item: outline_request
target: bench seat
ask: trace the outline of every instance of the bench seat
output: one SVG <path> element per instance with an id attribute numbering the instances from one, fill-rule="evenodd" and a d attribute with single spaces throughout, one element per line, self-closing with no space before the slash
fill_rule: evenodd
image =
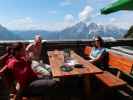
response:
<path id="1" fill-rule="evenodd" d="M 118 69 L 123 72 L 126 73 L 130 74 L 133 66 L 133 59 L 130 59 L 124 56 L 117 54 L 114 53 L 110 51 L 108 52 L 109 58 L 108 65 Z"/>
<path id="2" fill-rule="evenodd" d="M 112 74 L 110 72 L 104 71 L 104 72 L 100 74 L 96 74 L 95 76 L 107 86 L 111 88 L 114 88 L 126 85 L 126 82 Z"/>

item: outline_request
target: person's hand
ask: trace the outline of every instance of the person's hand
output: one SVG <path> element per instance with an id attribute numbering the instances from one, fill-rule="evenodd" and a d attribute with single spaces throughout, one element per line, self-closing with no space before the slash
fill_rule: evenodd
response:
<path id="1" fill-rule="evenodd" d="M 93 64 L 95 61 L 96 60 L 89 60 L 88 62 Z"/>
<path id="2" fill-rule="evenodd" d="M 43 60 L 40 60 L 40 63 L 43 64 Z"/>
<path id="3" fill-rule="evenodd" d="M 20 85 L 17 81 L 16 86 L 16 87 L 17 92 L 20 88 Z"/>

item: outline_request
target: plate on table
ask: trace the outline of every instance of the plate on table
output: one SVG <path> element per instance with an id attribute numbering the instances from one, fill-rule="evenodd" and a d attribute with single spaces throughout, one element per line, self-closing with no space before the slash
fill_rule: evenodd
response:
<path id="1" fill-rule="evenodd" d="M 71 59 L 71 61 L 70 59 L 68 63 L 70 63 L 68 64 L 76 68 L 83 68 L 83 65 L 78 62 L 78 61 L 74 59 Z"/>
<path id="2" fill-rule="evenodd" d="M 69 63 L 66 63 L 64 64 L 59 68 L 63 71 L 68 72 L 73 70 L 73 66 L 68 64 Z"/>

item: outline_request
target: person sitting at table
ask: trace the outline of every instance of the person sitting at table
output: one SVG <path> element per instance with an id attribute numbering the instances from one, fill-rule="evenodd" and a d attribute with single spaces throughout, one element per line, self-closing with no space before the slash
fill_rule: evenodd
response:
<path id="1" fill-rule="evenodd" d="M 42 93 L 45 94 L 50 90 L 49 94 L 53 88 L 56 84 L 56 81 L 52 79 L 39 79 L 36 74 L 35 74 L 31 68 L 31 64 L 28 62 L 27 61 L 25 55 L 26 57 L 26 54 L 25 47 L 23 43 L 16 43 L 18 44 L 14 44 L 13 49 L 12 56 L 13 54 L 13 56 L 5 66 L 1 69 L 0 70 L 0 75 L 3 76 L 6 71 L 6 70 L 10 70 L 13 74 L 14 79 L 15 79 L 17 84 L 16 85 L 17 92 L 16 99 L 14 100 L 21 100 L 22 96 L 26 96 L 29 95 Z"/>
<path id="2" fill-rule="evenodd" d="M 3 66 L 5 65 L 12 56 L 12 46 L 7 46 L 6 48 L 6 52 L 1 56 L 0 57 L 0 65 Z"/>
<path id="3" fill-rule="evenodd" d="M 10 59 L 7 63 L 0 71 L 0 75 L 4 75 L 4 73 L 8 70 L 10 70 L 12 72 L 13 76 L 10 76 L 14 78 L 19 85 L 19 90 L 21 90 L 27 85 L 30 80 L 36 77 L 36 76 L 32 71 L 29 63 L 26 63 L 25 58 L 24 60 L 25 56 L 25 51 L 24 44 L 20 43 L 16 43 L 18 44 L 14 44 L 12 54 L 12 58 L 10 58 Z"/>
<path id="4" fill-rule="evenodd" d="M 36 35 L 33 43 L 29 44 L 26 48 L 27 53 L 28 57 L 29 60 L 30 58 L 31 62 L 31 66 L 33 70 L 37 75 L 37 76 L 41 78 L 46 76 L 50 76 L 51 70 L 50 66 L 48 64 L 44 64 L 42 61 L 41 57 L 42 55 L 41 56 L 42 46 L 42 40 L 40 35 Z"/>
<path id="5" fill-rule="evenodd" d="M 0 57 L 0 63 L 1 67 L 5 66 L 10 60 L 12 57 L 12 52 L 13 48 L 12 50 L 12 45 L 8 46 L 7 45 L 5 53 L 1 56 Z M 3 79 L 5 84 L 9 89 L 11 86 L 11 82 L 13 81 L 13 77 L 9 77 L 12 76 L 12 72 L 8 70 L 4 73 L 4 78 Z"/>
<path id="6" fill-rule="evenodd" d="M 107 65 L 107 60 L 106 62 L 107 56 L 106 57 L 107 53 L 106 50 L 103 46 L 104 42 L 102 38 L 100 36 L 96 36 L 94 39 L 94 44 L 93 45 L 95 46 L 93 46 L 89 55 L 89 60 L 90 58 L 89 62 L 97 66 L 102 69 L 106 69 Z"/>
<path id="7" fill-rule="evenodd" d="M 10 91 L 9 93 L 9 88 L 11 85 L 10 84 L 12 80 L 9 76 L 11 76 L 10 72 L 7 71 L 4 75 L 6 77 L 1 77 L 0 75 L 0 100 L 9 100 L 9 95 Z M 9 60 L 12 56 L 11 51 L 12 53 L 12 49 L 11 46 L 7 46 L 9 47 L 6 47 L 6 52 L 1 56 L 0 57 L 0 64 L 1 66 L 0 67 L 2 67 L 7 64 Z"/>

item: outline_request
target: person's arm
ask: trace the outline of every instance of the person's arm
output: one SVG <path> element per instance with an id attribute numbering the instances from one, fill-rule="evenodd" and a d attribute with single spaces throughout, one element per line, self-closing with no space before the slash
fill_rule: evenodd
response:
<path id="1" fill-rule="evenodd" d="M 101 55 L 98 56 L 94 59 L 89 60 L 90 63 L 94 63 L 99 60 L 101 59 Z"/>
<path id="2" fill-rule="evenodd" d="M 99 55 L 98 53 L 98 56 L 94 59 L 89 60 L 90 63 L 95 63 L 96 61 L 100 61 L 100 58 L 101 60 L 105 51 L 104 48 Z"/>
<path id="3" fill-rule="evenodd" d="M 17 92 L 20 88 L 20 85 L 17 81 L 16 86 L 16 87 Z"/>
<path id="4" fill-rule="evenodd" d="M 12 60 L 9 62 L 8 61 L 8 65 L 7 63 L 1 70 L 0 68 L 0 74 L 2 74 L 3 75 L 5 71 L 10 70 L 12 70 L 16 63 L 16 61 Z"/>
<path id="5" fill-rule="evenodd" d="M 10 55 L 9 53 L 5 53 L 4 55 L 0 56 L 0 65 L 3 66 L 5 65 L 6 61 Z"/>
<path id="6" fill-rule="evenodd" d="M 29 44 L 26 48 L 26 52 L 30 52 L 32 50 L 33 46 L 33 44 Z"/>
<path id="7" fill-rule="evenodd" d="M 25 50 L 26 52 L 26 60 L 29 61 L 30 61 L 33 55 L 32 48 L 33 48 L 33 44 L 29 44 L 26 48 Z"/>
<path id="8" fill-rule="evenodd" d="M 7 58 L 9 55 L 10 54 L 6 53 L 0 57 L 0 61 L 1 61 Z"/>
<path id="9" fill-rule="evenodd" d="M 4 73 L 8 68 L 6 64 L 1 70 L 0 68 L 0 76 L 4 74 Z"/>
<path id="10" fill-rule="evenodd" d="M 95 57 L 92 56 L 92 54 L 95 49 L 94 46 L 91 50 L 90 54 L 89 55 L 90 60 L 91 59 Z"/>

